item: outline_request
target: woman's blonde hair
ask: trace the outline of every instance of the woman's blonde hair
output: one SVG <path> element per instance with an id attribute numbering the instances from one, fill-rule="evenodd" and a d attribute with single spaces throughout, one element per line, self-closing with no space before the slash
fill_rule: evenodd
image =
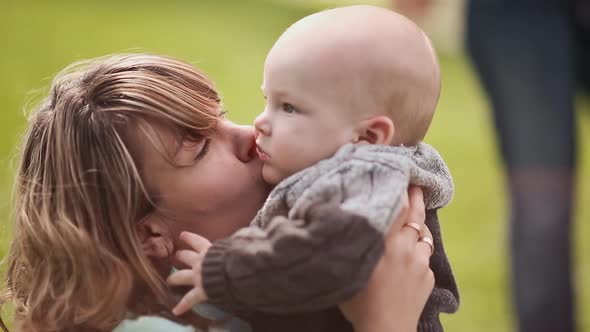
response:
<path id="1" fill-rule="evenodd" d="M 35 332 L 110 331 L 128 315 L 167 312 L 173 302 L 164 281 L 143 251 L 135 224 L 153 208 L 149 193 L 145 188 L 137 150 L 138 134 L 151 124 L 164 125 L 183 135 L 204 135 L 214 130 L 220 110 L 220 99 L 211 81 L 191 65 L 171 58 L 145 54 L 125 54 L 105 57 L 73 64 L 57 75 L 52 83 L 49 95 L 32 114 L 22 148 L 21 160 L 15 182 L 14 237 L 7 260 L 6 289 L 0 300 L 0 304 L 11 300 L 15 305 L 15 318 L 22 330 Z"/>

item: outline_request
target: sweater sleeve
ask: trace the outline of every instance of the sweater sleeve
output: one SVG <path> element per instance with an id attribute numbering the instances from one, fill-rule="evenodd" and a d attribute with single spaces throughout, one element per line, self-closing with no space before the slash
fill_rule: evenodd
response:
<path id="1" fill-rule="evenodd" d="M 430 265 L 435 277 L 435 286 L 426 304 L 421 316 L 418 328 L 418 332 L 434 332 L 443 331 L 439 318 L 440 312 L 449 313 L 455 313 L 458 309 L 460 300 L 457 285 L 447 256 L 443 246 L 441 230 L 438 217 L 437 210 L 428 210 L 426 213 L 426 223 L 433 236 L 435 250 L 430 260 Z"/>
<path id="2" fill-rule="evenodd" d="M 362 217 L 345 211 L 335 204 L 319 204 L 310 208 L 303 219 L 291 220 L 284 217 L 275 217 L 266 229 L 252 227 L 241 230 L 229 238 L 214 242 L 206 254 L 202 269 L 203 285 L 211 303 L 230 311 L 244 313 L 255 311 L 274 313 L 287 313 L 308 312 L 328 308 L 349 298 L 365 285 L 383 251 L 384 242 L 382 234 Z"/>

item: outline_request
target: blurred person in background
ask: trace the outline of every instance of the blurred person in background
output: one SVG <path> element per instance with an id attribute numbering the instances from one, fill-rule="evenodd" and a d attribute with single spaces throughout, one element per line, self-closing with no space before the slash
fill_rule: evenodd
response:
<path id="1" fill-rule="evenodd" d="M 523 0 L 472 0 L 467 2 L 467 49 L 491 103 L 494 123 L 507 176 L 511 210 L 511 263 L 515 305 L 519 331 L 575 331 L 575 301 L 573 293 L 571 266 L 571 231 L 572 209 L 576 184 L 576 167 L 577 155 L 574 99 L 578 88 L 588 89 L 590 81 L 590 64 L 587 60 L 590 55 L 590 2 L 583 0 L 553 0 L 545 1 Z M 402 13 L 414 18 L 425 17 L 435 0 L 393 0 L 393 6 Z"/>

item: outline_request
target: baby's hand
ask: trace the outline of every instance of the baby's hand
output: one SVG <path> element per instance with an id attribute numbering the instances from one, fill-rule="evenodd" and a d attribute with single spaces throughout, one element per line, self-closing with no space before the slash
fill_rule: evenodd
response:
<path id="1" fill-rule="evenodd" d="M 182 232 L 179 239 L 189 245 L 194 250 L 180 250 L 176 252 L 176 259 L 190 268 L 177 271 L 168 277 L 167 281 L 169 285 L 178 286 L 191 286 L 193 287 L 180 301 L 172 310 L 173 314 L 180 315 L 187 311 L 197 304 L 206 301 L 207 297 L 202 285 L 201 270 L 202 272 L 202 264 L 206 253 L 211 244 L 208 240 L 196 234 L 188 232 Z"/>

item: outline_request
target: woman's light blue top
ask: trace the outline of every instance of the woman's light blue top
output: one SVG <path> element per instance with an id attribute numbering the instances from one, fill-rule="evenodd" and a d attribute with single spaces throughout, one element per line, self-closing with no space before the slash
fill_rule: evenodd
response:
<path id="1" fill-rule="evenodd" d="M 142 316 L 135 320 L 126 319 L 112 332 L 203 332 L 194 327 L 181 325 L 162 317 L 156 316 Z M 250 326 L 242 320 L 207 303 L 202 303 L 193 307 L 193 311 L 199 314 L 200 316 L 213 321 L 220 321 L 214 326 L 210 327 L 208 332 L 252 332 Z M 175 272 L 175 269 L 172 269 L 171 273 Z"/>
<path id="2" fill-rule="evenodd" d="M 112 332 L 203 332 L 194 327 L 181 325 L 162 317 L 156 316 L 142 316 L 135 320 L 126 319 Z M 221 321 L 214 326 L 210 327 L 208 332 L 252 332 L 248 324 L 238 318 L 233 316 L 209 304 L 204 303 L 194 307 L 193 310 L 203 317 L 208 319 Z"/>

